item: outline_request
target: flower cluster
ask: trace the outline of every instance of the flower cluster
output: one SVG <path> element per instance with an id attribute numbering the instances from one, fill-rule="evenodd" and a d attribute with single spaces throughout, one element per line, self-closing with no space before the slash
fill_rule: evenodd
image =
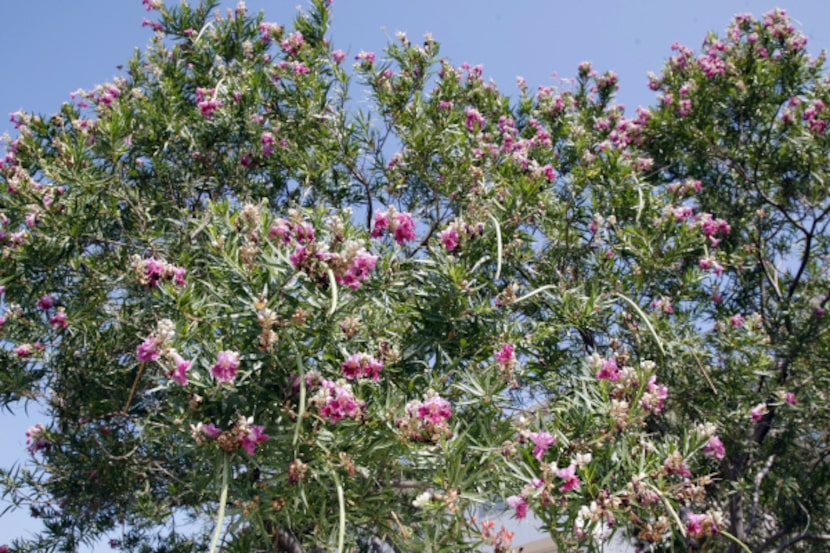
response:
<path id="1" fill-rule="evenodd" d="M 220 448 L 227 453 L 232 453 L 240 449 L 244 449 L 248 455 L 255 456 L 257 445 L 271 438 L 264 431 L 264 426 L 253 424 L 253 418 L 240 417 L 229 430 L 223 431 L 218 428 L 212 423 L 191 425 L 191 434 L 195 442 L 199 445 L 203 445 L 207 439 L 215 441 Z"/>
<path id="2" fill-rule="evenodd" d="M 184 387 L 188 382 L 187 372 L 193 362 L 185 359 L 170 345 L 175 337 L 175 324 L 168 319 L 162 319 L 157 324 L 156 331 L 146 338 L 136 349 L 136 357 L 139 362 L 144 363 L 157 361 L 163 356 L 166 360 L 168 369 L 166 376 Z"/>
<path id="3" fill-rule="evenodd" d="M 209 120 L 213 118 L 213 113 L 224 105 L 222 101 L 215 99 L 215 89 L 206 89 L 199 87 L 196 90 L 196 95 L 197 105 L 202 116 Z"/>
<path id="4" fill-rule="evenodd" d="M 442 437 L 450 437 L 452 433 L 448 424 L 452 411 L 450 403 L 430 389 L 422 401 L 415 400 L 407 403 L 404 416 L 396 419 L 396 425 L 406 437 L 415 441 L 423 441 L 436 442 Z"/>
<path id="5" fill-rule="evenodd" d="M 171 281 L 177 286 L 184 286 L 186 283 L 184 278 L 186 273 L 185 269 L 168 263 L 155 257 L 143 258 L 135 254 L 132 258 L 132 267 L 137 279 L 139 283 L 149 288 L 158 286 L 160 282 L 164 280 Z"/>
<path id="6" fill-rule="evenodd" d="M 315 241 L 314 229 L 310 224 L 299 221 L 297 213 L 291 213 L 291 220 L 277 219 L 269 230 L 269 238 L 286 245 L 295 242 L 294 250 L 289 256 L 289 260 L 296 269 L 303 272 L 316 282 L 321 283 L 327 282 L 327 273 L 330 269 L 336 282 L 355 290 L 359 289 L 364 281 L 368 279 L 377 262 L 378 257 L 369 253 L 359 242 L 351 240 L 342 243 L 342 238 L 333 240 L 331 246 Z M 338 251 L 330 251 L 330 248 L 338 247 Z"/>
<path id="7" fill-rule="evenodd" d="M 380 373 L 383 367 L 383 362 L 377 360 L 373 357 L 364 353 L 357 353 L 351 355 L 347 360 L 340 364 L 344 377 L 349 380 L 354 380 L 360 378 L 371 378 L 378 382 Z"/>
<path id="8" fill-rule="evenodd" d="M 158 322 L 156 331 L 146 338 L 136 349 L 136 357 L 139 362 L 146 363 L 158 360 L 161 354 L 166 352 L 168 345 L 175 336 L 175 325 L 170 319 L 163 319 Z"/>
<path id="9" fill-rule="evenodd" d="M 453 252 L 466 240 L 482 235 L 484 231 L 484 225 L 480 223 L 476 226 L 472 226 L 465 223 L 460 219 L 456 219 L 447 226 L 448 227 L 439 233 L 439 237 L 447 252 Z"/>
<path id="10" fill-rule="evenodd" d="M 382 237 L 387 230 L 394 235 L 395 240 L 400 246 L 416 239 L 415 227 L 415 223 L 411 214 L 407 212 L 399 212 L 391 205 L 387 211 L 375 212 L 373 219 L 373 228 L 371 233 L 371 237 L 376 238 Z"/>
<path id="11" fill-rule="evenodd" d="M 235 380 L 240 363 L 239 358 L 239 353 L 231 351 L 219 351 L 216 361 L 210 370 L 211 375 L 219 382 L 228 382 L 232 383 Z"/>
<path id="12" fill-rule="evenodd" d="M 698 514 L 690 512 L 686 514 L 686 530 L 689 535 L 696 538 L 709 537 L 718 533 L 720 528 L 723 524 L 720 514 L 716 512 L 711 512 L 703 514 Z"/>
<path id="13" fill-rule="evenodd" d="M 27 429 L 26 436 L 27 449 L 29 453 L 34 455 L 37 452 L 49 447 L 49 443 L 45 437 L 45 430 L 44 426 L 40 424 L 37 424 Z"/>
<path id="14" fill-rule="evenodd" d="M 642 408 L 653 413 L 654 415 L 658 415 L 663 411 L 664 403 L 668 396 L 668 387 L 663 384 L 658 384 L 656 375 L 652 375 L 649 379 L 646 386 L 646 390 L 643 395 L 641 401 Z"/>
<path id="15" fill-rule="evenodd" d="M 350 385 L 344 381 L 335 382 L 324 379 L 320 382 L 320 389 L 310 400 L 311 404 L 317 406 L 321 417 L 328 419 L 330 423 L 335 423 L 345 418 L 358 419 L 362 416 L 365 403 L 361 400 L 356 399 Z"/>

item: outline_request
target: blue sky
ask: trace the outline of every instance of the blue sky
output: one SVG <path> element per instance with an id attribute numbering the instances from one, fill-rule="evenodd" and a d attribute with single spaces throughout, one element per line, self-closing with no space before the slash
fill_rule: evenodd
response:
<path id="1" fill-rule="evenodd" d="M 653 94 L 645 87 L 647 71 L 659 71 L 675 40 L 697 49 L 708 30 L 722 31 L 735 14 L 748 12 L 758 16 L 777 6 L 785 8 L 809 39 L 808 49 L 815 54 L 830 46 L 830 3 L 816 0 L 699 0 L 682 2 L 675 0 L 518 0 L 486 3 L 476 0 L 334 0 L 332 38 L 334 45 L 354 55 L 361 50 L 381 52 L 385 43 L 399 31 L 405 31 L 413 41 L 430 32 L 441 44 L 441 54 L 457 65 L 465 62 L 484 65 L 485 78 L 493 78 L 504 93 L 515 93 L 516 76 L 523 76 L 531 88 L 558 83 L 558 77 L 574 77 L 578 63 L 591 60 L 598 71 L 613 70 L 620 76 L 620 102 L 631 108 L 652 103 Z M 26 0 L 0 2 L 2 77 L 0 88 L 0 134 L 14 132 L 6 114 L 19 110 L 51 115 L 78 88 L 90 89 L 120 74 L 116 68 L 150 40 L 151 32 L 140 24 L 149 15 L 138 0 Z M 38 420 L 23 415 L 22 410 L 15 416 L 0 412 L 0 467 L 25 459 L 25 429 Z M 289 25 L 296 12 L 295 2 L 272 0 L 251 0 L 246 3 L 250 12 L 265 10 L 267 20 Z M 24 512 L 0 516 L 0 544 L 37 526 Z M 93 551 L 110 551 L 103 543 Z M 233 8 L 237 3 L 224 1 L 223 7 Z"/>

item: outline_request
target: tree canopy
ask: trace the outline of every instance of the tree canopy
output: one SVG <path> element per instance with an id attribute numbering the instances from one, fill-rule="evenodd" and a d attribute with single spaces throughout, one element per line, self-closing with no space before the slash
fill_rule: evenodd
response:
<path id="1" fill-rule="evenodd" d="M 830 88 L 824 66 L 782 10 L 734 19 L 723 36 L 707 36 L 700 53 L 677 44 L 663 71 L 650 79 L 657 105 L 628 114 L 614 101 L 618 77 L 583 64 L 569 84 L 503 94 L 477 67 L 451 65 L 440 57 L 438 41 L 398 35 L 383 54 L 361 51 L 352 61 L 327 38 L 332 6 L 317 0 L 288 29 L 243 9 L 214 15 L 215 1 L 175 5 L 146 0 L 156 38 L 132 58 L 123 77 L 77 94 L 54 115 L 11 114 L 18 131 L 0 164 L 0 402 L 9 409 L 36 400 L 48 417 L 27 433 L 31 462 L 2 470 L 4 496 L 44 520 L 42 534 L 10 544 L 11 551 L 69 551 L 120 528 L 114 549 L 131 552 L 250 551 L 414 551 L 511 550 L 511 535 L 495 521 L 500 506 L 522 519 L 531 510 L 562 550 L 598 550 L 615 532 L 645 551 L 823 551 L 830 539 L 830 377 L 828 200 Z M 369 108 L 352 100 L 369 92 Z"/>

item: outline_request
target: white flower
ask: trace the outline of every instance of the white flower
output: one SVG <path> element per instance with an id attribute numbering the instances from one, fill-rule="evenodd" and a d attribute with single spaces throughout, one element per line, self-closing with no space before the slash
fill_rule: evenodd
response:
<path id="1" fill-rule="evenodd" d="M 418 495 L 414 501 L 413 499 L 412 505 L 417 508 L 423 508 L 427 506 L 430 502 L 432 498 L 432 491 L 427 491 Z"/>

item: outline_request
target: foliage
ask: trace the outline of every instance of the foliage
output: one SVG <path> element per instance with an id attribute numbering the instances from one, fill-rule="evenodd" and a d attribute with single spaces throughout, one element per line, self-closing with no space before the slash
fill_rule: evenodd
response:
<path id="1" fill-rule="evenodd" d="M 174 7 L 147 0 L 159 15 L 151 47 L 132 58 L 126 76 L 76 96 L 52 117 L 13 113 L 19 132 L 0 167 L 2 384 L 0 398 L 11 409 L 22 399 L 42 403 L 50 420 L 29 430 L 31 463 L 4 472 L 5 495 L 45 520 L 42 535 L 12 544 L 14 551 L 70 551 L 117 528 L 123 532 L 113 547 L 132 552 L 213 551 L 409 551 L 510 550 L 510 533 L 494 529 L 493 505 L 507 505 L 521 519 L 530 509 L 562 549 L 597 549 L 614 531 L 650 550 L 819 551 L 828 537 L 828 303 L 827 78 L 783 12 L 737 18 L 722 40 L 710 35 L 700 56 L 681 46 L 651 87 L 661 93 L 659 106 L 630 118 L 613 102 L 617 77 L 582 64 L 575 80 L 510 99 L 484 80 L 480 67 L 451 67 L 430 36 L 419 46 L 400 34 L 382 59 L 361 51 L 351 72 L 326 37 L 331 7 L 319 0 L 288 29 L 238 10 L 214 17 L 215 1 Z M 354 107 L 354 78 L 371 94 L 371 110 Z"/>

